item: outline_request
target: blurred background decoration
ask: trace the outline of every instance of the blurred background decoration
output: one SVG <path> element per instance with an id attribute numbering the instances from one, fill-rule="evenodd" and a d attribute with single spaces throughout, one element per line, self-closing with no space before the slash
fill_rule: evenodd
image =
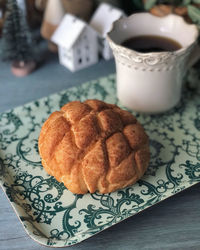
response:
<path id="1" fill-rule="evenodd" d="M 191 23 L 195 23 L 200 26 L 200 0 L 151 0 L 143 0 L 143 5 L 145 10 L 149 11 L 153 14 L 161 17 L 166 15 L 172 13 L 182 16 L 186 21 Z M 138 1 L 133 1 L 136 2 Z"/>
<path id="2" fill-rule="evenodd" d="M 100 3 L 105 2 L 110 4 L 113 6 L 120 8 L 128 15 L 138 11 L 149 11 L 153 14 L 160 16 L 163 16 L 172 13 L 183 16 L 187 21 L 195 23 L 200 24 L 200 0 L 125 0 L 127 1 L 119 0 L 62 0 L 57 1 L 56 0 L 52 1 L 61 4 L 64 12 L 72 14 L 86 21 L 89 21 L 93 13 Z M 19 6 L 24 2 L 26 6 L 27 18 L 29 26 L 34 29 L 39 27 L 42 23 L 44 14 L 50 0 L 18 0 Z M 0 30 L 2 30 L 3 20 L 4 20 L 6 0 L 0 0 Z"/>
<path id="3" fill-rule="evenodd" d="M 157 16 L 164 16 L 171 13 L 174 13 L 183 17 L 187 22 L 197 24 L 200 30 L 200 0 L 125 0 L 127 1 L 119 0 L 55 0 L 8 0 L 11 1 L 16 1 L 19 8 L 23 11 L 23 15 L 30 30 L 32 37 L 35 42 L 35 47 L 39 48 L 39 43 L 47 41 L 49 50 L 57 53 L 58 49 L 56 45 L 51 40 L 52 35 L 58 27 L 65 14 L 71 14 L 77 18 L 89 24 L 95 12 L 102 2 L 107 3 L 114 8 L 120 9 L 124 14 L 129 15 L 136 12 L 147 11 Z M 2 32 L 6 17 L 6 0 L 0 0 L 0 37 L 3 36 Z M 0 57 L 2 58 L 2 48 Z M 24 32 L 28 32 L 27 28 Z"/>
<path id="4" fill-rule="evenodd" d="M 60 64 L 66 67 L 73 72 L 82 69 L 98 62 L 97 34 L 96 34 L 95 30 L 90 28 L 90 26 L 79 18 L 71 14 L 65 14 L 65 15 L 58 27 L 53 34 L 51 39 L 58 47 L 58 53 Z"/>
<path id="5" fill-rule="evenodd" d="M 65 14 L 61 21 L 57 27 L 50 36 L 51 41 L 55 43 L 58 47 L 58 51 L 59 59 L 60 63 L 72 71 L 76 71 L 82 69 L 98 62 L 100 56 L 106 60 L 112 59 L 113 55 L 107 40 L 106 37 L 107 32 L 111 29 L 113 22 L 117 20 L 126 14 L 122 10 L 111 5 L 106 3 L 99 4 L 91 18 L 90 22 L 85 22 L 80 18 L 74 15 L 69 13 Z"/>
<path id="6" fill-rule="evenodd" d="M 7 0 L 5 8 L 5 20 L 3 25 L 1 46 L 2 52 L 2 59 L 6 61 L 11 61 L 11 72 L 17 76 L 24 76 L 32 72 L 35 67 L 35 63 L 33 59 L 32 50 L 33 45 L 32 41 L 32 37 L 29 30 L 25 16 L 25 5 L 20 6 L 16 0 Z M 23 4 L 22 0 L 20 4 Z"/>

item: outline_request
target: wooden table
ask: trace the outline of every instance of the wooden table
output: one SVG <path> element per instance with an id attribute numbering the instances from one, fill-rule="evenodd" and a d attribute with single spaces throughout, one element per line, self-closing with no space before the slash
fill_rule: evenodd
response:
<path id="1" fill-rule="evenodd" d="M 200 184 L 198 184 L 146 210 L 141 213 L 118 224 L 72 247 L 72 249 L 85 249 L 89 250 L 98 249 L 104 249 L 115 250 L 119 249 L 126 250 L 130 249 L 137 250 L 150 249 L 155 250 L 159 249 L 196 250 L 200 250 Z M 57 56 L 47 53 L 44 58 L 45 58 L 44 64 L 33 73 L 27 77 L 23 78 L 17 78 L 11 75 L 9 65 L 5 63 L 0 62 L 0 112 L 28 102 L 72 86 L 78 85 L 84 82 L 115 72 L 114 61 L 112 60 L 108 62 L 102 61 L 91 67 L 73 74 L 57 63 Z M 0 194 L 0 250 L 25 249 L 48 249 L 40 245 L 32 240 L 25 232 L 21 224 L 4 194 L 1 189 Z"/>

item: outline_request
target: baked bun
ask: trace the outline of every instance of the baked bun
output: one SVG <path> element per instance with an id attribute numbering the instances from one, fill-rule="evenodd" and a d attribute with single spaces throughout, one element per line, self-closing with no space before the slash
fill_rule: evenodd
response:
<path id="1" fill-rule="evenodd" d="M 125 187 L 133 184 L 142 177 L 148 166 L 150 157 L 148 137 L 143 128 L 133 115 L 127 111 L 121 109 L 117 106 L 97 100 L 87 100 L 82 103 L 79 101 L 73 101 L 63 106 L 60 111 L 53 112 L 43 125 L 39 138 L 39 150 L 43 166 L 49 174 L 55 177 L 59 182 L 63 182 L 66 187 L 72 192 L 78 194 L 93 193 L 98 190 L 101 193 L 108 193 Z"/>

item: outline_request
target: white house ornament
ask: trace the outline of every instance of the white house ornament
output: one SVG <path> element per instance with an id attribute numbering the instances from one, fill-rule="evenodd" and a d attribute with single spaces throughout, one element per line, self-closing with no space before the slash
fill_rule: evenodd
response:
<path id="1" fill-rule="evenodd" d="M 91 28 L 88 24 L 75 16 L 70 14 L 66 14 L 62 20 L 59 26 L 56 30 L 50 40 L 58 46 L 58 51 L 59 59 L 60 63 L 66 67 L 73 72 L 82 69 L 98 62 L 98 52 L 97 35 L 96 31 Z"/>
<path id="2" fill-rule="evenodd" d="M 98 35 L 98 48 L 101 55 L 105 60 L 110 60 L 113 56 L 112 50 L 111 50 L 109 45 L 106 39 L 106 34 L 111 30 L 113 22 L 114 22 L 123 16 L 125 16 L 125 14 L 122 10 L 111 5 L 106 3 L 101 3 L 93 15 L 90 22 L 90 26 L 97 31 Z"/>

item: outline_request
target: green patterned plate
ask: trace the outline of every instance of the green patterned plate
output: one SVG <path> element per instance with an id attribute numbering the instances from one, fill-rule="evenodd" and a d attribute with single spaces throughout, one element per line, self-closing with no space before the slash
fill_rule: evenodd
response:
<path id="1" fill-rule="evenodd" d="M 82 195 L 74 195 L 43 170 L 38 152 L 37 142 L 41 126 L 50 113 L 58 109 L 64 104 L 73 100 L 84 100 L 90 98 L 96 98 L 122 106 L 118 102 L 115 95 L 115 75 L 110 76 L 86 83 L 78 87 L 72 88 L 28 104 L 0 114 L 0 178 L 2 186 L 29 235 L 35 240 L 47 246 L 60 247 L 72 245 L 92 236 L 101 231 L 183 190 L 199 182 L 200 178 L 200 99 L 198 95 L 188 90 L 183 93 L 183 101 L 175 108 L 169 112 L 162 115 L 147 115 L 135 114 L 146 130 L 150 137 L 151 157 L 150 165 L 144 177 L 134 185 L 114 193 L 101 195 L 99 193 Z"/>

